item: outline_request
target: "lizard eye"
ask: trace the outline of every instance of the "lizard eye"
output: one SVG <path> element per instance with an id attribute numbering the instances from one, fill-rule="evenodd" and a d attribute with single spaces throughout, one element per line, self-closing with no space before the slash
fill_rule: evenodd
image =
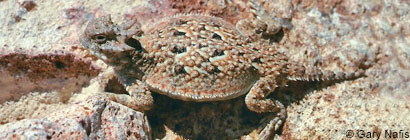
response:
<path id="1" fill-rule="evenodd" d="M 96 36 L 95 34 L 94 39 L 97 43 L 101 43 L 101 44 L 106 42 L 107 39 L 105 35 L 101 34 L 97 35 Z"/>

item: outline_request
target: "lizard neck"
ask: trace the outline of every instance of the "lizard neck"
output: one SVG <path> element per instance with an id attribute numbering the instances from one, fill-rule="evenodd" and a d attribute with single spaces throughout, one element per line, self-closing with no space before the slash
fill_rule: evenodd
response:
<path id="1" fill-rule="evenodd" d="M 134 83 L 136 79 L 141 79 L 142 77 L 144 72 L 141 70 L 136 61 L 134 58 L 135 56 L 135 52 L 133 51 L 129 51 L 125 52 L 122 52 L 111 56 L 114 56 L 110 58 L 105 61 L 108 65 L 112 66 L 114 70 L 116 75 L 121 82 L 125 84 L 127 84 Z"/>

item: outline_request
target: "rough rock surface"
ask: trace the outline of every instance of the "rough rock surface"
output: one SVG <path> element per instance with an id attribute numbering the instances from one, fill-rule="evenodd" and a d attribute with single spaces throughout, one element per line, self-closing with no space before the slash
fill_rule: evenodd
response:
<path id="1" fill-rule="evenodd" d="M 109 101 L 107 98 L 97 96 L 77 104 L 73 104 L 69 107 L 37 119 L 26 119 L 15 123 L 11 123 L 0 126 L 0 139 L 98 139 L 102 138 L 111 139 L 150 139 L 150 128 L 146 117 L 143 113 L 135 111 L 124 106 Z"/>
<path id="2" fill-rule="evenodd" d="M 107 1 L 60 1 L 56 2 L 39 0 L 0 0 L 0 88 L 0 139 L 16 136 L 27 137 L 36 135 L 40 138 L 57 137 L 60 132 L 67 138 L 87 136 L 123 137 L 136 136 L 149 136 L 149 127 L 144 128 L 136 126 L 146 126 L 146 121 L 141 113 L 124 108 L 103 98 L 89 99 L 102 91 L 112 91 L 123 94 L 123 89 L 119 88 L 115 80 L 109 80 L 111 70 L 100 61 L 88 56 L 80 47 L 78 38 L 89 19 L 103 15 L 111 14 L 115 23 L 120 23 L 131 16 L 146 13 L 167 16 L 179 12 L 204 12 L 235 22 L 244 16 L 244 2 L 234 2 L 221 0 L 169 1 Z M 287 106 L 288 115 L 279 137 L 286 139 L 298 139 L 327 138 L 337 139 L 346 138 L 345 132 L 349 130 L 364 130 L 370 132 L 382 132 L 386 130 L 410 132 L 410 105 L 410 47 L 410 2 L 401 0 L 377 0 L 373 1 L 331 0 L 316 1 L 304 0 L 293 0 L 291 6 L 282 6 L 280 1 L 271 3 L 279 10 L 274 9 L 281 17 L 290 18 L 293 28 L 279 36 L 277 41 L 289 49 L 296 59 L 305 58 L 302 49 L 311 52 L 328 50 L 337 47 L 347 50 L 369 52 L 368 56 L 378 60 L 372 67 L 367 68 L 365 76 L 355 79 L 327 82 L 291 82 L 288 87 L 280 88 L 273 93 L 273 97 L 278 99 Z M 156 94 L 154 108 L 146 114 L 152 129 L 152 138 L 161 138 L 165 136 L 164 124 L 177 134 L 189 139 L 233 139 L 249 133 L 251 138 L 254 130 L 270 117 L 270 114 L 258 114 L 248 111 L 243 103 L 243 98 L 221 102 L 200 103 L 175 100 Z M 94 110 L 101 110 L 93 113 L 100 114 L 105 123 L 94 127 L 92 114 L 85 113 Z M 111 134 L 107 134 L 104 130 L 116 130 Z M 286 7 L 291 7 L 292 11 L 286 11 Z M 125 124 L 138 124 L 133 127 Z M 89 110 L 85 111 L 84 106 L 88 106 Z M 150 5 L 143 9 L 141 5 Z M 128 115 L 133 114 L 134 118 Z"/>

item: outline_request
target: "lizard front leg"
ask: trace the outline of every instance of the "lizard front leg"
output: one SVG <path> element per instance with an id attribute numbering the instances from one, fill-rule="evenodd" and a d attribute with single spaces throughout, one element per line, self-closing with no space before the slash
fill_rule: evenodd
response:
<path id="1" fill-rule="evenodd" d="M 152 107 L 153 103 L 153 98 L 149 89 L 147 85 L 139 80 L 136 80 L 136 82 L 130 85 L 125 85 L 127 91 L 134 100 L 135 104 L 132 104 L 136 107 L 133 107 L 137 110 L 141 109 L 142 110 L 148 110 Z"/>
<path id="2" fill-rule="evenodd" d="M 136 80 L 136 82 L 129 85 L 124 84 L 124 86 L 129 95 L 123 94 L 107 93 L 111 100 L 115 102 L 119 103 L 135 110 L 142 111 L 148 110 L 152 107 L 153 103 L 153 98 L 151 95 L 151 93 L 146 84 L 138 80 Z"/>
<path id="3" fill-rule="evenodd" d="M 277 131 L 285 119 L 286 117 L 286 110 L 282 103 L 278 102 L 280 101 L 270 99 L 266 99 L 266 95 L 267 96 L 277 87 L 276 82 L 276 80 L 274 76 L 265 76 L 267 77 L 263 77 L 255 83 L 247 95 L 245 99 L 245 102 L 249 110 L 259 113 L 266 112 L 277 112 L 277 116 L 269 122 L 259 134 L 259 139 L 263 140 L 267 139 L 272 138 L 273 134 Z"/>

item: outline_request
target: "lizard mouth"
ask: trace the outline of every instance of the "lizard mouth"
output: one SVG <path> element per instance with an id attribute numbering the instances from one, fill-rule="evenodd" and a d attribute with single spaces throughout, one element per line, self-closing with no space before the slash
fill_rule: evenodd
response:
<path id="1" fill-rule="evenodd" d="M 110 52 L 108 51 L 104 51 L 104 48 L 109 48 L 113 46 L 114 42 L 110 41 L 108 41 L 103 44 L 99 44 L 91 41 L 92 40 L 80 39 L 81 45 L 82 43 L 83 48 L 87 49 L 90 53 L 91 55 L 95 56 L 100 59 L 104 60 L 104 61 L 108 59 L 106 53 L 103 52 Z"/>

